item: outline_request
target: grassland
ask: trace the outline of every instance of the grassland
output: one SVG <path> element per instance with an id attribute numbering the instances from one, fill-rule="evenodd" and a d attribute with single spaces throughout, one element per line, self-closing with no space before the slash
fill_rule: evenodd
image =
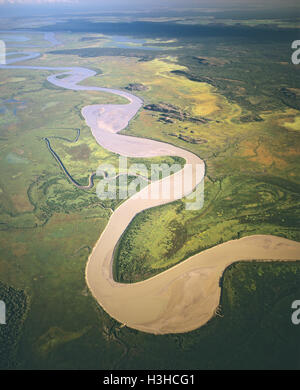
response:
<path id="1" fill-rule="evenodd" d="M 223 276 L 223 292 L 220 313 L 201 329 L 184 335 L 153 336 L 122 327 L 96 305 L 85 284 L 84 271 L 88 255 L 118 203 L 100 201 L 94 191 L 79 190 L 69 182 L 47 149 L 42 137 L 52 136 L 51 144 L 75 179 L 85 184 L 89 175 L 103 162 L 117 166 L 117 157 L 97 145 L 80 115 L 80 108 L 88 104 L 111 103 L 126 103 L 121 99 L 108 94 L 64 91 L 45 82 L 49 72 L 20 70 L 1 70 L 2 105 L 6 108 L 0 117 L 1 178 L 0 183 L 1 214 L 0 259 L 1 281 L 16 290 L 25 290 L 30 303 L 12 364 L 25 369 L 40 368 L 104 369 L 115 368 L 176 368 L 290 368 L 299 369 L 299 331 L 290 321 L 290 306 L 292 301 L 299 298 L 299 277 L 300 267 L 298 263 L 250 264 L 234 264 Z M 53 66 L 85 66 L 103 72 L 84 84 L 124 89 L 131 83 L 142 83 L 147 90 L 133 92 L 148 104 L 171 103 L 192 117 L 206 117 L 211 120 L 203 124 L 173 118 L 171 123 L 161 122 L 161 113 L 142 109 L 126 130 L 127 134 L 161 140 L 191 150 L 205 160 L 207 171 L 204 208 L 198 211 L 186 211 L 184 200 L 142 213 L 134 220 L 122 239 L 116 260 L 116 276 L 124 282 L 141 280 L 177 263 L 192 254 L 223 241 L 256 233 L 273 234 L 299 240 L 299 111 L 297 89 L 299 74 L 289 62 L 289 50 L 281 43 L 269 47 L 263 43 L 245 45 L 227 37 L 223 42 L 210 38 L 207 44 L 190 39 L 165 44 L 175 50 L 151 54 L 147 61 L 143 60 L 144 52 L 119 50 L 81 57 L 73 53 L 55 54 L 43 48 L 44 55 L 30 64 Z M 58 38 L 65 43 L 64 49 L 100 48 L 103 40 L 86 42 L 81 39 L 87 35 L 58 33 Z M 12 98 L 25 104 L 16 111 L 17 104 L 3 102 Z M 80 128 L 80 137 L 75 144 L 60 138 L 74 139 Z M 206 141 L 193 144 L 192 139 Z M 294 93 L 290 96 L 283 87 Z M 205 58 L 207 65 L 198 59 Z"/>
<path id="2" fill-rule="evenodd" d="M 288 183 L 282 180 L 275 183 L 272 177 L 259 178 L 251 175 L 236 175 L 213 182 L 208 179 L 205 182 L 205 201 L 204 208 L 198 211 L 190 211 L 185 209 L 185 202 L 181 200 L 168 205 L 144 211 L 135 218 L 121 239 L 115 259 L 117 264 L 115 277 L 122 282 L 133 282 L 148 278 L 201 251 L 223 242 L 253 234 L 271 234 L 288 238 L 298 241 L 300 239 L 298 223 L 299 219 L 299 203 L 298 186 L 288 187 Z"/>

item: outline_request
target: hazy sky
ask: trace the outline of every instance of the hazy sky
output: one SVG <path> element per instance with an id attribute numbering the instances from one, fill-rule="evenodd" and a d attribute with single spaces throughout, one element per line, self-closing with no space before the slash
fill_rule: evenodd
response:
<path id="1" fill-rule="evenodd" d="M 60 3 L 62 4 L 77 5 L 92 4 L 99 7 L 103 6 L 107 7 L 109 5 L 112 7 L 120 5 L 123 8 L 127 6 L 134 5 L 147 8 L 151 8 L 154 6 L 174 6 L 178 7 L 180 6 L 184 7 L 195 6 L 201 7 L 202 6 L 213 6 L 217 5 L 221 6 L 238 5 L 244 5 L 251 6 L 252 4 L 264 6 L 270 6 L 279 5 L 283 6 L 292 5 L 296 6 L 299 2 L 298 0 L 248 0 L 184 0 L 186 1 L 178 0 L 104 0 L 0 0 L 0 4 L 11 5 L 15 4 L 20 5 L 29 5 L 56 4 Z"/>
<path id="2" fill-rule="evenodd" d="M 234 9 L 242 10 L 243 13 L 250 9 L 257 11 L 265 9 L 269 12 L 278 12 L 279 9 L 292 16 L 296 16 L 298 13 L 295 8 L 299 9 L 299 17 L 300 13 L 299 0 L 0 0 L 0 17 L 8 17 L 23 16 L 67 14 L 71 13 L 116 12 L 132 11 L 147 12 L 154 10 L 161 11 L 176 11 L 183 8 L 188 9 L 192 9 L 196 8 L 200 9 L 205 8 L 211 10 L 215 9 L 218 11 Z"/>

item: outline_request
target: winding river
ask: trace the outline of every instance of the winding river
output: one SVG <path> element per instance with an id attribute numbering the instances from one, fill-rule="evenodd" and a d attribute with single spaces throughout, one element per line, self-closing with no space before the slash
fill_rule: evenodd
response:
<path id="1" fill-rule="evenodd" d="M 219 304 L 221 290 L 219 284 L 219 280 L 226 267 L 236 261 L 260 260 L 265 261 L 279 260 L 283 261 L 300 260 L 300 243 L 269 235 L 253 235 L 221 244 L 195 255 L 166 271 L 145 281 L 131 284 L 122 284 L 114 281 L 112 272 L 113 252 L 121 236 L 135 215 L 148 208 L 164 204 L 190 194 L 203 180 L 205 173 L 205 163 L 197 156 L 186 150 L 161 142 L 118 134 L 137 113 L 143 104 L 142 99 L 122 90 L 79 85 L 83 80 L 96 74 L 93 70 L 79 67 L 50 67 L 15 65 L 9 65 L 16 62 L 37 58 L 39 54 L 22 52 L 23 57 L 10 59 L 9 64 L 0 66 L 6 69 L 21 69 L 44 70 L 59 72 L 46 78 L 49 82 L 59 87 L 72 90 L 108 92 L 127 99 L 129 103 L 122 105 L 103 104 L 87 106 L 82 109 L 82 114 L 97 143 L 111 152 L 130 157 L 177 156 L 185 158 L 186 164 L 182 170 L 168 177 L 150 184 L 121 204 L 112 214 L 106 227 L 95 245 L 86 265 L 86 281 L 92 294 L 105 311 L 121 323 L 132 328 L 155 334 L 177 333 L 191 331 L 206 323 L 214 315 Z M 166 199 L 162 195 L 162 187 L 168 180 L 171 187 L 170 197 Z M 182 174 L 189 184 L 179 191 L 182 185 Z M 157 197 L 146 196 L 151 193 L 159 193 Z"/>

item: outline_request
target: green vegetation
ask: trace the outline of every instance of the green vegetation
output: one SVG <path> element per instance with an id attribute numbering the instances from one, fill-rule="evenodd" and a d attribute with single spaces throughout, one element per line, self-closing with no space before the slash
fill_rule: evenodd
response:
<path id="1" fill-rule="evenodd" d="M 115 278 L 122 282 L 134 282 L 148 278 L 199 252 L 223 242 L 253 234 L 271 234 L 288 238 L 296 241 L 300 240 L 299 223 L 299 206 L 300 202 L 299 187 L 283 180 L 275 180 L 271 176 L 255 177 L 250 176 L 231 176 L 212 182 L 208 178 L 205 182 L 205 203 L 203 209 L 196 211 L 190 211 L 185 209 L 185 200 L 180 200 L 174 203 L 147 210 L 136 216 L 122 237 L 115 255 Z"/>
<path id="2" fill-rule="evenodd" d="M 0 300 L 4 302 L 6 307 L 6 324 L 0 324 L 0 369 L 12 369 L 17 367 L 17 355 L 18 343 L 21 336 L 22 335 L 23 325 L 28 308 L 28 299 L 24 291 L 15 289 L 0 282 Z"/>
<path id="3" fill-rule="evenodd" d="M 145 50 L 134 49 L 110 48 L 85 48 L 83 49 L 59 50 L 55 50 L 50 52 L 51 54 L 60 55 L 77 55 L 83 58 L 90 58 L 104 56 L 104 57 L 111 56 L 115 56 L 120 57 L 120 56 L 137 58 L 141 61 L 150 61 L 157 57 L 163 55 L 164 51 L 159 52 L 155 51 L 155 53 Z"/>

